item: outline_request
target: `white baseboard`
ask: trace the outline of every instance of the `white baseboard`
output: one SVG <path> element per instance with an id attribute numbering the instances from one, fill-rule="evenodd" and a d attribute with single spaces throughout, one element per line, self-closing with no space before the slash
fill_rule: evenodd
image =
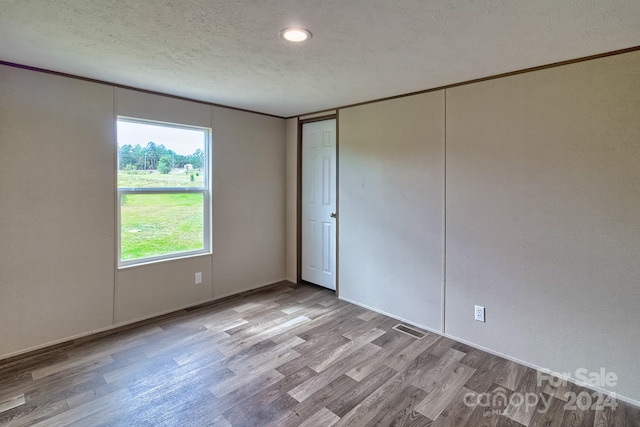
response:
<path id="1" fill-rule="evenodd" d="M 378 313 L 408 324 L 456 341 L 486 352 L 523 365 L 533 369 L 547 373 L 569 382 L 612 397 L 618 400 L 635 406 L 640 408 L 640 401 L 628 397 L 593 385 L 580 382 L 575 379 L 557 372 L 551 371 L 546 368 L 541 367 L 529 362 L 499 352 L 449 334 L 425 326 L 401 317 L 358 302 L 344 297 L 338 297 L 342 300 Z"/>
<path id="2" fill-rule="evenodd" d="M 273 285 L 283 282 L 288 282 L 288 279 L 284 278 L 253 286 L 248 287 L 241 290 L 235 290 L 231 292 L 225 294 L 217 295 L 215 293 L 215 286 L 214 289 L 214 301 L 220 299 L 228 297 L 242 293 L 254 290 Z"/>
<path id="3" fill-rule="evenodd" d="M 133 319 L 115 323 L 105 327 L 95 329 L 85 332 L 45 343 L 40 345 L 34 346 L 14 352 L 8 353 L 0 356 L 0 360 L 17 356 L 67 342 L 116 329 L 125 326 L 182 310 L 203 304 L 216 301 L 216 300 L 235 295 L 245 292 L 276 284 L 287 280 L 282 279 L 259 285 L 241 290 L 235 291 L 228 294 L 222 295 L 181 306 L 158 312 Z"/>
<path id="4" fill-rule="evenodd" d="M 143 321 L 151 319 L 168 314 L 203 304 L 215 301 L 215 299 L 210 298 L 174 308 L 157 312 L 153 314 L 147 315 L 137 318 L 117 323 L 113 327 L 113 329 Z"/>
<path id="5" fill-rule="evenodd" d="M 440 335 L 445 336 L 442 332 L 415 322 L 401 317 L 367 305 L 358 302 L 350 299 L 339 296 L 339 299 L 343 300 L 350 303 L 386 316 L 425 330 Z"/>

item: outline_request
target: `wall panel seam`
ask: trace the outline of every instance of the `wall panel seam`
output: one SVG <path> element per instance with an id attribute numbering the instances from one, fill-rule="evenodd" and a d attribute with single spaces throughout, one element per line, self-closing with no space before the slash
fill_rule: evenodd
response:
<path id="1" fill-rule="evenodd" d="M 444 123 L 443 134 L 443 196 L 442 241 L 442 279 L 441 324 L 442 334 L 446 333 L 446 284 L 447 279 L 446 275 L 447 271 L 447 235 L 446 231 L 447 221 L 447 187 L 446 183 L 447 179 L 447 89 L 443 89 L 443 119 Z"/>

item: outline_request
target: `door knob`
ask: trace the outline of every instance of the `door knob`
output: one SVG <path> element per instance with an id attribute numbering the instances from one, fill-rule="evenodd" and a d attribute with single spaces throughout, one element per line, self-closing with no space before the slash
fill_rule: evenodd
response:
<path id="1" fill-rule="evenodd" d="M 336 218 L 337 214 L 336 216 L 336 212 L 332 212 L 330 215 L 331 218 Z"/>

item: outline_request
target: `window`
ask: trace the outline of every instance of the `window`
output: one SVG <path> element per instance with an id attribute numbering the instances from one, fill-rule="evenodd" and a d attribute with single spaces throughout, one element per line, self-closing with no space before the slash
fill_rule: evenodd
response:
<path id="1" fill-rule="evenodd" d="M 210 170 L 209 163 L 210 129 L 117 117 L 118 161 L 117 189 L 119 202 L 118 229 L 119 266 L 124 266 L 210 252 Z"/>

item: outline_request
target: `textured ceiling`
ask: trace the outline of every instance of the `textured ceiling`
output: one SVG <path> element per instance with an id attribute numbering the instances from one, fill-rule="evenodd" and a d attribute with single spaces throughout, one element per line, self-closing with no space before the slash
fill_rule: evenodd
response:
<path id="1" fill-rule="evenodd" d="M 197 0 L 0 0 L 0 60 L 12 62 L 286 117 L 439 86 L 640 45 L 640 0 Z M 277 37 L 282 27 L 300 25 L 312 31 L 314 37 L 304 44 L 290 45 Z"/>

